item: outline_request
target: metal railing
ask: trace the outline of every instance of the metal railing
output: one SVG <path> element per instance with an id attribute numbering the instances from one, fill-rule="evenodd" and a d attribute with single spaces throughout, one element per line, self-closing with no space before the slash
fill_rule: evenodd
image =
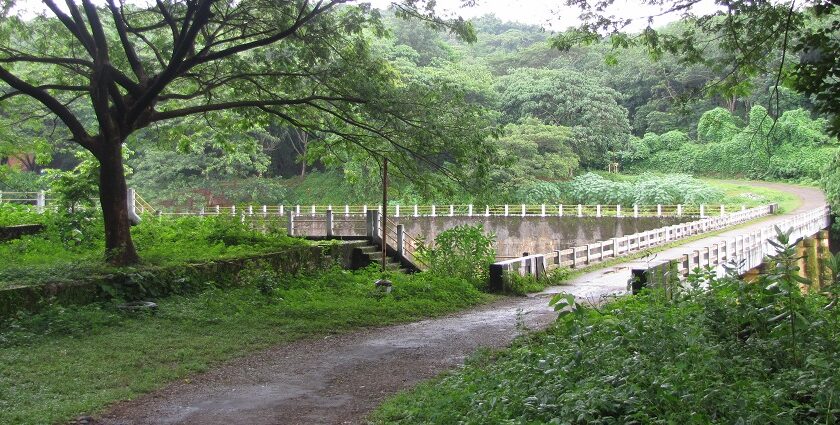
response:
<path id="1" fill-rule="evenodd" d="M 386 244 L 396 251 L 398 256 L 412 264 L 420 270 L 427 270 L 429 266 L 418 254 L 418 250 L 421 245 L 419 241 L 409 233 L 405 231 L 404 225 L 398 224 L 388 218 L 387 222 L 386 239 Z"/>

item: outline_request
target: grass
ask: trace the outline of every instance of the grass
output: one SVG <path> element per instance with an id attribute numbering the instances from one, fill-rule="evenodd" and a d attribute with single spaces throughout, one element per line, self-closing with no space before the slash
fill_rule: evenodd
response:
<path id="1" fill-rule="evenodd" d="M 752 207 L 774 203 L 778 203 L 781 212 L 786 213 L 796 210 L 802 203 L 801 199 L 795 194 L 753 184 L 749 181 L 734 181 L 710 179 L 702 179 L 711 186 L 724 192 L 726 201 L 728 203 L 742 204 L 748 207 Z"/>
<path id="2" fill-rule="evenodd" d="M 303 239 L 287 237 L 284 229 L 269 228 L 267 233 L 251 229 L 235 218 L 227 217 L 196 217 L 162 218 L 147 216 L 140 224 L 132 229 L 133 240 L 142 261 L 139 266 L 165 266 L 204 261 L 244 257 L 279 251 L 289 247 L 310 244 Z M 28 236 L 0 244 L 0 288 L 70 280 L 113 272 L 114 268 L 104 263 L 104 240 L 101 220 L 94 217 L 62 217 L 55 213 L 37 216 L 46 224 L 47 230 L 41 234 Z"/>
<path id="3" fill-rule="evenodd" d="M 208 291 L 192 296 L 175 296 L 160 301 L 155 315 L 133 315 L 120 312 L 113 304 L 99 304 L 70 308 L 54 306 L 37 315 L 23 315 L 0 326 L 0 424 L 41 424 L 65 421 L 80 414 L 101 412 L 109 403 L 132 398 L 160 387 L 167 383 L 207 369 L 220 362 L 280 343 L 313 336 L 342 332 L 367 326 L 379 326 L 444 314 L 494 299 L 462 280 L 429 276 L 425 274 L 393 276 L 394 288 L 390 295 L 374 290 L 373 281 L 380 275 L 373 270 L 350 272 L 335 269 L 315 276 L 278 276 L 264 270 L 247 273 L 239 287 L 222 291 L 208 281 Z"/>

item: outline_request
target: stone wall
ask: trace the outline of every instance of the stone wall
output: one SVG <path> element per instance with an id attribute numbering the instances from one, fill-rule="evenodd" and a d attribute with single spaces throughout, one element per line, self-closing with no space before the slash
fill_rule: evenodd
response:
<path id="1" fill-rule="evenodd" d="M 25 235 L 37 234 L 44 230 L 44 226 L 40 224 L 28 224 L 26 225 L 18 225 L 14 226 L 0 227 L 0 242 L 17 239 Z"/>
<path id="2" fill-rule="evenodd" d="M 126 300 L 152 300 L 170 295 L 197 292 L 206 288 L 209 281 L 220 287 L 236 285 L 239 271 L 256 261 L 266 264 L 277 272 L 293 273 L 323 269 L 336 264 L 346 268 L 357 268 L 359 248 L 366 242 L 345 242 L 324 246 L 307 246 L 291 247 L 280 252 L 234 259 L 163 267 L 146 267 L 134 268 L 121 272 L 71 281 L 44 282 L 37 285 L 20 286 L 0 290 L 0 319 L 22 310 L 34 312 L 44 305 L 44 301 L 64 305 L 81 305 L 117 297 Z"/>

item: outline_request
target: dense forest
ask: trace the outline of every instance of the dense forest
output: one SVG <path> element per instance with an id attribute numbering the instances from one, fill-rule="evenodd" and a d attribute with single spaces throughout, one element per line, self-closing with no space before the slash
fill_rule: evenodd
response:
<path id="1" fill-rule="evenodd" d="M 441 123 L 441 129 L 459 149 L 474 149 L 488 167 L 484 173 L 447 173 L 433 167 L 397 168 L 393 176 L 394 202 L 552 202 L 568 199 L 585 170 L 604 171 L 615 162 L 623 173 L 655 172 L 816 182 L 838 147 L 838 140 L 826 132 L 826 119 L 813 111 L 812 99 L 786 87 L 773 72 L 743 77 L 735 89 L 715 89 L 730 71 L 687 64 L 676 55 L 652 55 L 643 45 L 616 49 L 609 38 L 563 51 L 552 46 L 553 34 L 540 28 L 485 16 L 472 22 L 477 39 L 473 44 L 414 20 L 403 20 L 387 14 L 381 19 L 383 38 L 369 31 L 363 36 L 369 56 L 383 60 L 396 79 L 414 84 L 429 98 L 451 92 L 466 112 L 461 120 Z M 284 203 L 350 203 L 375 201 L 381 182 L 379 157 L 342 141 L 335 134 L 313 128 L 295 128 L 278 118 L 256 120 L 232 110 L 216 114 L 191 117 L 154 126 L 135 133 L 126 158 L 130 184 L 152 202 L 163 207 L 190 207 L 241 202 Z M 22 115 L 7 106 L 2 117 L 6 124 L 0 138 L 0 156 L 26 158 L 36 172 L 46 168 L 69 170 L 87 157 L 75 145 L 64 142 L 52 118 L 16 126 Z M 33 190 L 56 180 L 60 172 L 16 173 L 4 168 L 0 188 L 7 190 Z M 445 164 L 449 155 L 463 159 L 465 153 L 448 153 L 444 148 L 435 154 L 435 160 Z M 682 31 L 679 21 L 661 30 L 666 33 Z M 773 60 L 780 61 L 783 53 L 775 50 Z M 327 120 L 325 116 L 310 116 L 312 121 Z M 715 56 L 714 45 L 707 52 Z"/>

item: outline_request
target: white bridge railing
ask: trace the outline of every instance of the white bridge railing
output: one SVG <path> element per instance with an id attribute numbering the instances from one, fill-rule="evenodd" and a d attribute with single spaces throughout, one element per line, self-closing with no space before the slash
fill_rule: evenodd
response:
<path id="1" fill-rule="evenodd" d="M 776 224 L 763 227 L 757 230 L 714 242 L 677 258 L 661 260 L 651 265 L 646 265 L 633 269 L 633 276 L 650 284 L 660 283 L 666 279 L 683 279 L 696 268 L 711 267 L 719 277 L 726 273 L 726 266 L 734 266 L 738 273 L 742 274 L 761 265 L 766 257 L 777 253 L 777 249 L 768 242 L 776 238 L 776 227 L 783 231 L 791 230 L 790 240 L 795 241 L 802 238 L 809 237 L 830 226 L 830 210 L 828 206 L 823 206 L 795 216 Z"/>
<path id="2" fill-rule="evenodd" d="M 506 273 L 530 274 L 539 276 L 554 268 L 563 267 L 576 268 L 628 254 L 688 237 L 721 229 L 768 215 L 773 214 L 778 208 L 777 204 L 772 204 L 714 217 L 673 225 L 593 243 L 548 253 L 531 255 L 493 263 L 490 268 L 490 287 L 501 289 Z"/>
<path id="3" fill-rule="evenodd" d="M 396 218 L 409 217 L 584 217 L 703 217 L 720 216 L 733 212 L 746 210 L 746 206 L 739 204 L 652 205 L 520 204 L 477 205 L 470 204 L 416 205 L 388 205 L 388 216 Z M 138 214 L 151 213 L 176 216 L 185 215 L 286 216 L 292 210 L 296 216 L 307 215 L 325 215 L 329 210 L 335 214 L 365 216 L 369 210 L 382 212 L 382 205 L 234 205 L 224 206 L 216 205 L 193 208 L 154 208 L 135 191 L 129 188 L 129 203 Z M 8 192 L 0 191 L 0 203 L 6 202 L 33 205 L 43 208 L 50 203 L 49 192 Z"/>

